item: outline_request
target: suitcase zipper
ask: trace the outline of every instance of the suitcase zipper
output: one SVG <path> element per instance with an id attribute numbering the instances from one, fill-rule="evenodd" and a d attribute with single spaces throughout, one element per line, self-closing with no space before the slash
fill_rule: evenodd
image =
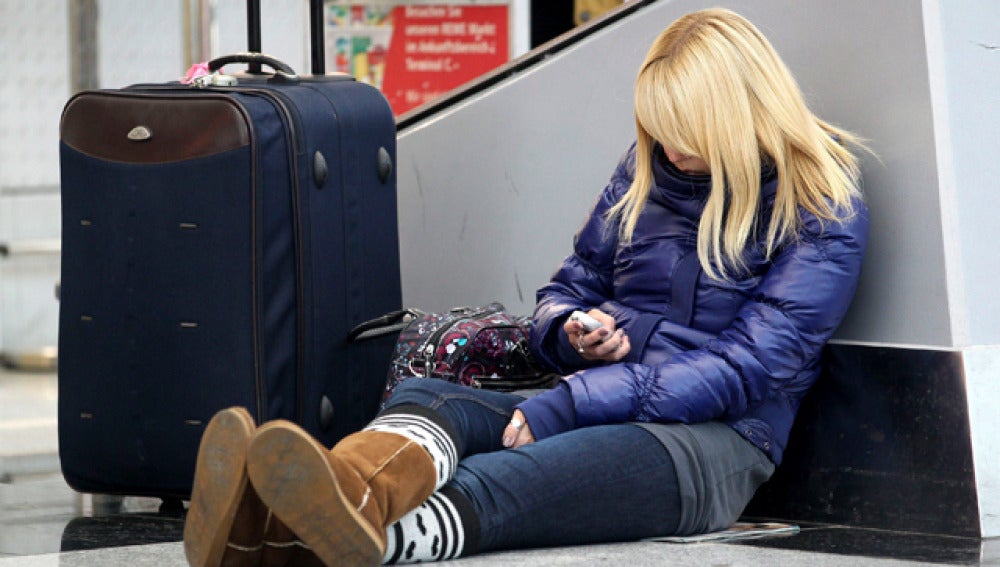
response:
<path id="1" fill-rule="evenodd" d="M 258 260 L 256 252 L 257 232 L 263 228 L 257 226 L 257 201 L 256 196 L 257 190 L 262 184 L 260 178 L 261 172 L 258 166 L 261 158 L 259 145 L 254 134 L 253 124 L 245 110 L 235 99 L 230 99 L 244 112 L 251 135 L 252 156 L 251 161 L 252 196 L 250 200 L 251 208 L 251 267 L 253 276 L 251 293 L 254 307 L 251 311 L 253 324 L 252 339 L 253 337 L 255 395 L 257 402 L 257 424 L 263 424 L 266 419 L 266 401 L 264 393 L 262 350 L 259 346 L 260 340 L 260 322 L 256 306 L 260 285 L 258 274 Z"/>
<path id="2" fill-rule="evenodd" d="M 298 156 L 305 148 L 301 119 L 290 98 L 275 90 L 246 87 L 241 87 L 239 92 L 256 94 L 273 101 L 283 114 L 291 135 L 292 142 L 288 158 L 290 163 L 292 195 L 292 209 L 296 242 L 294 243 L 296 272 L 296 317 L 297 321 L 296 360 L 296 422 L 304 423 L 306 358 L 305 353 L 305 322 L 303 236 L 301 213 L 300 190 L 298 171 Z"/>

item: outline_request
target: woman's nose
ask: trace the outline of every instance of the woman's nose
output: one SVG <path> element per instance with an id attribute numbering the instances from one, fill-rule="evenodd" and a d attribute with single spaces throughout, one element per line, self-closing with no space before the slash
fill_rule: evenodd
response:
<path id="1" fill-rule="evenodd" d="M 676 162 L 681 160 L 685 158 L 683 154 L 675 150 L 668 148 L 664 148 L 664 151 L 668 159 L 672 162 Z"/>

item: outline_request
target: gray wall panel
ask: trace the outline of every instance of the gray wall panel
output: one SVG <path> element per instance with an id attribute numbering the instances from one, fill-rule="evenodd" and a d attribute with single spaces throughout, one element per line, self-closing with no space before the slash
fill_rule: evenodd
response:
<path id="1" fill-rule="evenodd" d="M 836 2 L 749 2 L 736 9 L 754 21 L 774 44 L 798 80 L 813 110 L 823 118 L 866 137 L 881 160 L 865 157 L 864 188 L 871 209 L 872 227 L 861 286 L 852 309 L 837 336 L 845 340 L 945 346 L 952 344 L 935 151 L 935 142 L 921 7 L 920 3 L 900 0 L 852 1 Z"/>
<path id="2" fill-rule="evenodd" d="M 435 309 L 499 299 L 514 312 L 529 313 L 533 307 L 535 290 L 545 283 L 562 258 L 570 251 L 572 236 L 632 138 L 631 84 L 637 63 L 643 56 L 645 45 L 613 42 L 590 42 L 560 55 L 505 84 L 401 135 L 399 143 L 399 199 L 404 303 Z M 658 26 L 649 26 L 646 36 L 651 38 Z M 629 61 L 614 69 L 609 61 Z"/>
<path id="3" fill-rule="evenodd" d="M 794 72 L 816 113 L 869 139 L 882 161 L 865 158 L 865 184 L 873 219 L 871 246 L 857 300 L 838 337 L 843 340 L 948 346 L 952 344 L 932 114 L 921 4 L 899 0 L 868 1 L 798 2 L 793 0 L 708 2 L 660 1 L 469 101 L 400 134 L 400 222 L 404 302 L 429 309 L 499 299 L 517 312 L 530 312 L 535 291 L 570 250 L 572 235 L 634 134 L 630 100 L 635 73 L 652 38 L 676 17 L 690 10 L 721 4 L 747 15 L 766 33 Z"/>

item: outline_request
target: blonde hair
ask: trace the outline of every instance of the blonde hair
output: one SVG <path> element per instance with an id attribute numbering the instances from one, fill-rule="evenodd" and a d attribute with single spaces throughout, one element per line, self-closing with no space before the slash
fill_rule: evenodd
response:
<path id="1" fill-rule="evenodd" d="M 839 220 L 853 214 L 852 201 L 858 194 L 859 162 L 845 146 L 865 147 L 860 139 L 819 119 L 807 107 L 796 81 L 766 38 L 746 19 L 728 10 L 712 9 L 687 14 L 670 25 L 653 43 L 638 74 L 635 93 L 635 115 L 638 135 L 634 181 L 622 200 L 609 211 L 609 217 L 619 220 L 619 238 L 629 244 L 653 182 L 653 162 L 656 144 L 704 160 L 711 169 L 711 190 L 699 224 L 697 248 L 702 267 L 713 279 L 722 279 L 745 267 L 743 254 L 755 229 L 760 193 L 762 165 L 774 166 L 779 184 L 766 235 L 766 253 L 769 257 L 782 242 L 797 236 L 800 222 L 798 207 L 804 208 L 821 220 Z"/>

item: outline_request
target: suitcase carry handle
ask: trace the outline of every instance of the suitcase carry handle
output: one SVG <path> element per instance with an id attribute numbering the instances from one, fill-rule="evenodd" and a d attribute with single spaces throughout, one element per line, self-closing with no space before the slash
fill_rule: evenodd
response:
<path id="1" fill-rule="evenodd" d="M 263 64 L 272 68 L 276 74 L 280 74 L 290 79 L 298 78 L 295 71 L 287 64 L 271 56 L 265 54 L 252 52 L 242 52 L 218 57 L 209 61 L 208 65 L 209 71 L 213 73 L 217 71 L 227 64 L 234 63 L 244 63 L 258 66 Z"/>

